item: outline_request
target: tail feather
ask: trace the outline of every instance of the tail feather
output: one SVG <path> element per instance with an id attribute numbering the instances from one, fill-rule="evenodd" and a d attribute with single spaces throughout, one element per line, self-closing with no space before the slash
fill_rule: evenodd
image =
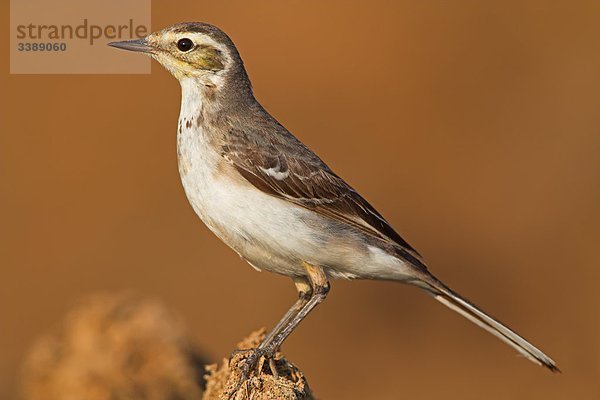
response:
<path id="1" fill-rule="evenodd" d="M 465 299 L 437 280 L 432 283 L 428 283 L 435 299 L 497 337 L 515 349 L 529 360 L 554 372 L 561 372 L 553 360 L 518 334 Z"/>

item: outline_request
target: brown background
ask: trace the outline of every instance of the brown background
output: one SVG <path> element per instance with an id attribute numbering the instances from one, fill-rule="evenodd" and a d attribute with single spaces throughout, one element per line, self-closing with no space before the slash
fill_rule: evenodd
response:
<path id="1" fill-rule="evenodd" d="M 361 192 L 424 254 L 432 270 L 449 284 L 515 328 L 557 360 L 564 373 L 556 376 L 515 356 L 509 348 L 414 289 L 383 282 L 335 282 L 329 299 L 299 327 L 283 349 L 303 370 L 321 399 L 407 398 L 510 399 L 592 399 L 600 397 L 599 238 L 600 152 L 600 2 L 556 1 L 262 2 L 153 1 L 152 29 L 187 20 L 204 20 L 220 26 L 231 35 L 242 53 L 259 98 L 273 114 Z M 296 296 L 290 280 L 266 273 L 257 273 L 209 233 L 186 202 L 176 168 L 175 132 L 180 96 L 178 83 L 155 63 L 152 75 L 92 76 L 8 76 L 7 42 L 3 41 L 0 155 L 0 279 L 0 398 L 12 398 L 20 359 L 35 337 L 55 324 L 78 299 L 91 292 L 132 288 L 161 299 L 184 318 L 197 343 L 215 360 L 227 354 L 239 338 L 261 325 L 273 325 Z M 7 6 L 3 26 L 8 27 Z"/>

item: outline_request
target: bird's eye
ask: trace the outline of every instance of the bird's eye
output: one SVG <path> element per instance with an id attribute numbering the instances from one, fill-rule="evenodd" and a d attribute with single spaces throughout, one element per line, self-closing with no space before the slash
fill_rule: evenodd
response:
<path id="1" fill-rule="evenodd" d="M 177 47 L 180 51 L 185 52 L 191 50 L 194 45 L 194 44 L 191 39 L 185 38 L 181 38 L 177 43 Z"/>

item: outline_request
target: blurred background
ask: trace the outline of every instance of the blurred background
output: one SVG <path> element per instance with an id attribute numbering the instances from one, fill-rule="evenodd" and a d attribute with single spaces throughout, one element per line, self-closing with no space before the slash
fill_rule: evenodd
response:
<path id="1" fill-rule="evenodd" d="M 415 289 L 388 282 L 334 282 L 330 296 L 285 343 L 284 353 L 304 371 L 316 395 L 324 399 L 432 399 L 596 399 L 600 397 L 600 258 L 598 247 L 600 236 L 600 3 L 592 1 L 369 1 L 297 1 L 225 2 L 152 0 L 152 28 L 156 30 L 177 22 L 196 20 L 217 24 L 233 38 L 243 57 L 259 100 L 273 115 L 361 192 L 425 258 L 431 270 L 448 284 L 508 324 L 555 359 L 564 373 L 556 376 L 516 356 L 513 350 Z M 237 341 L 259 326 L 273 326 L 296 298 L 290 279 L 253 270 L 206 229 L 186 201 L 178 176 L 175 143 L 181 89 L 176 80 L 154 62 L 151 75 L 8 75 L 8 41 L 2 41 L 0 124 L 0 399 L 15 399 L 23 359 L 38 337 L 56 326 L 79 301 L 92 293 L 130 290 L 158 299 L 181 319 L 193 342 L 211 362 L 228 356 Z M 8 4 L 3 7 L 4 26 L 8 28 Z"/>

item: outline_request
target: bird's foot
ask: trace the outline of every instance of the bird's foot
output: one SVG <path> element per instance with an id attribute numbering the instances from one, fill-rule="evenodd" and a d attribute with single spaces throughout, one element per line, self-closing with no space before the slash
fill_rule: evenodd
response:
<path id="1" fill-rule="evenodd" d="M 229 364 L 230 366 L 233 360 L 238 354 L 250 352 L 254 350 L 256 350 L 251 348 L 249 349 L 236 349 L 233 351 L 232 352 L 229 357 Z"/>
<path id="2" fill-rule="evenodd" d="M 253 373 L 258 373 L 263 369 L 264 361 L 268 361 L 271 372 L 275 378 L 278 378 L 278 374 L 275 366 L 274 357 L 275 353 L 272 349 L 258 347 L 260 348 L 240 350 L 235 350 L 230 357 L 230 365 L 235 356 L 241 353 L 248 353 L 245 359 L 239 363 L 238 363 L 241 374 L 239 381 L 230 393 L 229 392 L 228 399 L 233 400 L 237 392 L 244 384 L 248 384 L 249 379 Z"/>

